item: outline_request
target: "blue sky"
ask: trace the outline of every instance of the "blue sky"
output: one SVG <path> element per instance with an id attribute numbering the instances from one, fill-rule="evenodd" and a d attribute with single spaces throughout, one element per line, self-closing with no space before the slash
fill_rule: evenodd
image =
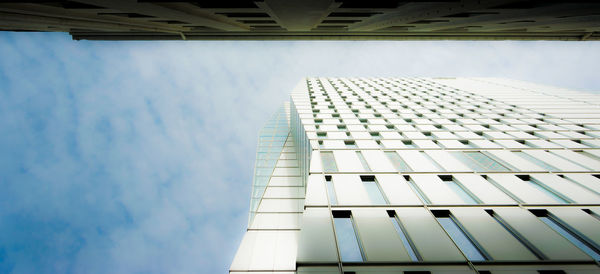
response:
<path id="1" fill-rule="evenodd" d="M 504 77 L 591 91 L 600 91 L 600 42 L 324 42 L 234 42 L 106 42 L 72 41 L 68 35 L 59 33 L 3 33 L 0 38 L 0 273 L 226 273 L 246 226 L 257 131 L 287 97 L 293 86 L 304 76 L 485 76 Z"/>

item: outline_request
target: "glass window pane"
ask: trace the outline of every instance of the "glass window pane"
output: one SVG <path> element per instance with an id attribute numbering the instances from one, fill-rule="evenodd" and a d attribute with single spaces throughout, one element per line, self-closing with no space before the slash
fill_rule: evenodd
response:
<path id="1" fill-rule="evenodd" d="M 343 262 L 358 262 L 363 261 L 362 255 L 360 249 L 352 221 L 351 217 L 345 217 L 341 218 L 335 217 L 334 222 L 337 240 L 341 258 Z"/>
<path id="2" fill-rule="evenodd" d="M 366 190 L 370 200 L 373 205 L 383 205 L 387 204 L 387 202 L 374 176 L 361 176 L 361 179 Z"/>
<path id="3" fill-rule="evenodd" d="M 330 177 L 326 179 L 327 194 L 328 192 L 329 201 L 331 205 L 337 205 L 337 200 L 335 192 L 332 181 L 331 182 L 331 177 Z"/>
<path id="4" fill-rule="evenodd" d="M 338 171 L 334 156 L 332 152 L 330 151 L 326 152 L 321 152 L 321 157 L 323 166 L 323 170 L 326 172 L 336 172 Z"/>
<path id="5" fill-rule="evenodd" d="M 453 156 L 454 156 L 460 161 L 475 171 L 508 171 L 510 170 L 481 152 L 470 152 L 464 151 L 462 152 L 451 152 Z"/>

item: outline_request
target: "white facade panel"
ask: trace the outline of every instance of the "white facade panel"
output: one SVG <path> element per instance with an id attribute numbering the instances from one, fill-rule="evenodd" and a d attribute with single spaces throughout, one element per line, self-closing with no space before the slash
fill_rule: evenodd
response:
<path id="1" fill-rule="evenodd" d="M 423 208 L 396 208 L 395 211 L 406 230 L 409 237 L 414 241 L 418 251 L 422 256 L 424 261 L 465 261 L 465 259 L 457 248 L 436 221 L 432 215 Z"/>
<path id="2" fill-rule="evenodd" d="M 371 209 L 358 208 L 352 210 L 352 212 L 363 246 L 367 261 L 378 262 L 406 262 L 411 260 L 390 220 L 390 218 L 385 211 L 377 208 Z"/>
<path id="3" fill-rule="evenodd" d="M 309 175 L 306 187 L 305 205 L 310 206 L 323 205 L 327 205 L 328 201 L 325 183 L 325 180 L 322 175 L 318 174 Z"/>
<path id="4" fill-rule="evenodd" d="M 399 150 L 398 153 L 405 162 L 409 165 L 412 170 L 417 171 L 424 172 L 428 172 L 443 171 L 439 168 L 428 159 L 423 156 L 420 151 Z"/>
<path id="5" fill-rule="evenodd" d="M 376 177 L 382 189 L 389 201 L 393 205 L 422 205 L 422 203 L 410 187 L 406 181 L 403 176 L 395 174 L 380 174 L 376 176 Z"/>
<path id="6" fill-rule="evenodd" d="M 509 225 L 515 229 L 522 235 L 546 256 L 551 259 L 570 260 L 590 260 L 592 259 L 564 238 L 541 221 L 531 213 L 524 209 L 520 208 L 495 208 L 494 211 L 498 213 Z"/>
<path id="7" fill-rule="evenodd" d="M 364 188 L 363 184 L 358 175 L 346 174 L 337 174 L 333 176 L 333 185 L 337 196 L 338 204 L 343 205 L 369 205 L 370 201 Z"/>

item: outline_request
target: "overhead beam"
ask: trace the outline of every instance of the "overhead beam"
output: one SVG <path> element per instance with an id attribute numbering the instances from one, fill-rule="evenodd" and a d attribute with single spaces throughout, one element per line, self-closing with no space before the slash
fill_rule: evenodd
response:
<path id="1" fill-rule="evenodd" d="M 128 24 L 100 22 L 85 20 L 61 18 L 33 15 L 0 12 L 0 17 L 4 21 L 10 21 L 23 26 L 31 25 L 36 27 L 40 25 L 43 25 L 72 28 L 91 29 L 106 31 L 130 31 L 131 29 L 135 29 L 153 32 L 180 33 L 182 31 L 167 30 L 143 26 L 133 26 Z"/>
<path id="2" fill-rule="evenodd" d="M 115 16 L 105 15 L 99 16 L 93 13 L 78 11 L 66 11 L 60 8 L 34 4 L 0 4 L 0 12 L 7 14 L 13 14 L 12 18 L 18 22 L 24 21 L 18 18 L 22 15 L 26 15 L 38 17 L 38 20 L 47 20 L 54 19 L 55 24 L 61 24 L 61 22 L 77 22 L 77 24 L 85 24 L 89 23 L 91 29 L 96 29 L 103 24 L 107 24 L 113 26 L 118 25 L 122 27 L 128 27 L 132 29 L 160 32 L 177 33 L 190 29 L 186 27 L 175 26 L 161 23 L 142 21 Z M 2 19 L 7 20 L 8 16 Z"/>
<path id="3" fill-rule="evenodd" d="M 213 19 L 192 14 L 178 10 L 175 10 L 163 7 L 156 4 L 139 2 L 136 0 L 76 0 L 79 2 L 92 5 L 105 7 L 125 12 L 135 13 L 139 13 L 152 16 L 187 22 L 226 31 L 248 31 L 248 28 L 238 25 L 215 20 Z"/>
<path id="4" fill-rule="evenodd" d="M 408 3 L 402 6 L 396 11 L 371 17 L 360 22 L 350 25 L 348 31 L 372 31 L 389 27 L 406 24 L 412 22 L 449 15 L 466 12 L 474 10 L 483 9 L 517 1 L 518 0 L 492 0 L 488 1 L 466 0 L 448 3 L 416 2 Z"/>
<path id="5" fill-rule="evenodd" d="M 300 1 L 278 0 L 266 0 L 263 2 L 257 2 L 256 4 L 269 11 L 272 16 L 276 18 L 278 22 L 281 26 L 289 31 L 309 31 L 314 28 L 334 9 L 340 6 L 343 3 L 330 0 L 308 0 Z"/>
<path id="6" fill-rule="evenodd" d="M 408 31 L 436 31 L 446 29 L 472 26 L 475 25 L 485 25 L 487 30 L 495 29 L 493 27 L 498 27 L 500 29 L 506 29 L 504 25 L 495 26 L 499 23 L 502 23 L 507 21 L 530 20 L 554 20 L 553 15 L 559 14 L 564 16 L 569 15 L 585 14 L 591 10 L 600 8 L 598 5 L 580 4 L 559 4 L 542 8 L 538 8 L 534 11 L 530 10 L 505 10 L 498 14 L 494 14 L 480 15 L 467 18 L 447 18 L 454 21 L 448 22 L 430 23 L 428 24 L 418 25 Z M 532 25 L 536 23 L 528 22 Z M 487 10 L 491 12 L 495 10 Z"/>

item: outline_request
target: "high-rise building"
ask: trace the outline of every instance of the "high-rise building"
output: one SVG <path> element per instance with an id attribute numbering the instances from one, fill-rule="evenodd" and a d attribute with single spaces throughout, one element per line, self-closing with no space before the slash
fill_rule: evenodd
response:
<path id="1" fill-rule="evenodd" d="M 352 40 L 418 40 L 422 39 L 491 40 L 505 39 L 516 40 L 600 40 L 600 2 L 591 0 L 418 0 L 409 1 L 389 0 L 179 0 L 122 0 L 118 1 L 88 0 L 25 0 L 19 1 L 0 1 L 0 30 L 15 31 L 35 31 L 68 32 L 74 39 L 105 40 L 305 40 L 313 39 Z"/>
<path id="2" fill-rule="evenodd" d="M 511 80 L 486 78 L 308 78 L 301 81 L 292 92 L 290 101 L 276 113 L 261 132 L 257 156 L 249 225 L 231 266 L 230 273 L 382 274 L 405 273 L 600 273 L 600 96 L 586 93 Z"/>

